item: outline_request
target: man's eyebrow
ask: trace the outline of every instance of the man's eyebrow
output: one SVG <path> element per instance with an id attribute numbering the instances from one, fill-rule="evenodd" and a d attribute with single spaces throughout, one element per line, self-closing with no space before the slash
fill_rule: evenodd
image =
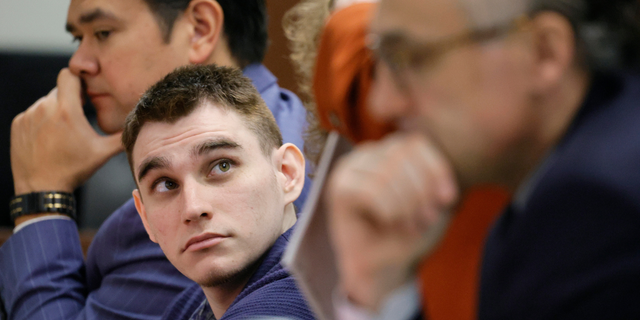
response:
<path id="1" fill-rule="evenodd" d="M 152 158 L 145 160 L 139 167 L 138 183 L 152 170 L 168 167 L 170 163 L 168 159 L 164 157 L 152 157 Z"/>
<path id="2" fill-rule="evenodd" d="M 242 148 L 240 145 L 232 141 L 225 139 L 218 139 L 216 140 L 209 140 L 195 146 L 192 151 L 192 156 L 200 156 L 214 150 L 221 149 L 235 149 Z"/>
<path id="3" fill-rule="evenodd" d="M 109 12 L 105 11 L 100 8 L 95 8 L 97 9 L 92 10 L 81 15 L 79 19 L 80 24 L 87 24 L 93 22 L 97 20 L 112 20 L 116 21 L 119 20 L 115 15 Z M 71 33 L 76 30 L 76 27 L 72 24 L 68 22 L 66 25 L 66 30 Z"/>

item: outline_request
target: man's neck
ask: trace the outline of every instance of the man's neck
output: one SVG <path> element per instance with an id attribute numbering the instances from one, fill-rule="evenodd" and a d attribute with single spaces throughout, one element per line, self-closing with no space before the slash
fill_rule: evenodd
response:
<path id="1" fill-rule="evenodd" d="M 209 304 L 217 320 L 220 319 L 236 298 L 244 288 L 251 277 L 259 265 L 258 261 L 256 265 L 245 271 L 242 276 L 220 285 L 209 287 L 201 286 Z"/>
<path id="2" fill-rule="evenodd" d="M 262 257 L 237 276 L 239 277 L 220 285 L 209 287 L 201 286 L 209 304 L 216 318 L 220 319 L 245 287 L 252 276 L 258 269 L 262 263 L 263 257 Z M 297 220 L 293 203 L 285 205 L 282 234 L 291 228 Z"/>
<path id="3" fill-rule="evenodd" d="M 285 209 L 283 223 L 283 228 L 281 231 L 282 235 L 283 234 L 292 227 L 294 226 L 297 220 L 297 216 L 295 210 L 294 204 L 290 203 L 285 206 Z"/>
<path id="4" fill-rule="evenodd" d="M 539 122 L 532 139 L 524 149 L 520 159 L 522 164 L 518 173 L 514 175 L 508 185 L 510 189 L 514 190 L 520 186 L 533 172 L 545 158 L 549 153 L 562 139 L 566 134 L 576 115 L 585 101 L 590 86 L 591 78 L 586 72 L 576 70 L 567 74 L 565 78 L 559 82 L 557 87 L 549 90 L 544 97 L 539 99 L 536 111 L 539 117 L 533 121 Z"/>
<path id="5" fill-rule="evenodd" d="M 218 44 L 206 61 L 206 64 L 215 64 L 223 66 L 233 67 L 240 68 L 240 64 L 238 60 L 234 57 L 230 49 L 225 35 L 222 41 L 218 41 Z"/>

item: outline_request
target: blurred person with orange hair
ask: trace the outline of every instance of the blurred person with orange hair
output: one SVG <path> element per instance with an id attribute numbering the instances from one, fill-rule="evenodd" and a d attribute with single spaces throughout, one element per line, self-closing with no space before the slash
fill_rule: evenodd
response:
<path id="1" fill-rule="evenodd" d="M 307 157 L 317 162 L 328 130 L 337 130 L 351 141 L 356 143 L 379 139 L 394 129 L 391 125 L 376 121 L 367 109 L 368 93 L 375 74 L 374 58 L 367 44 L 368 27 L 378 1 L 349 1 L 307 0 L 299 3 L 285 15 L 284 24 L 292 49 L 291 57 L 299 78 L 299 92 L 308 110 L 307 119 L 309 125 L 305 139 L 305 150 Z M 441 245 L 420 267 L 423 300 L 429 301 L 428 314 L 431 319 L 474 319 L 476 312 L 479 268 L 482 245 L 491 223 L 506 202 L 507 194 L 500 188 L 487 186 L 470 191 L 458 207 L 454 218 Z"/>

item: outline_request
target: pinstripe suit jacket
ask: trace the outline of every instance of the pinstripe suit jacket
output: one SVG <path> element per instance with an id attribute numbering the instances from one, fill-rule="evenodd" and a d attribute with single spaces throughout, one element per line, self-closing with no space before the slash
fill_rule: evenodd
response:
<path id="1" fill-rule="evenodd" d="M 86 263 L 81 250 L 77 228 L 74 222 L 67 220 L 50 220 L 38 222 L 28 226 L 13 235 L 0 249 L 0 293 L 9 319 L 159 319 L 165 309 L 178 294 L 193 283 L 177 271 L 165 257 L 158 245 L 150 241 L 131 199 L 112 214 L 99 229 L 89 250 Z M 285 142 L 292 142 L 302 150 L 302 132 L 305 125 L 305 111 L 299 99 L 290 92 L 280 88 L 275 77 L 262 65 L 257 64 L 246 67 L 243 73 L 251 79 L 275 117 L 281 129 Z M 304 192 L 296 202 L 297 207 L 301 207 L 310 184 L 307 178 Z"/>
<path id="2" fill-rule="evenodd" d="M 564 137 L 530 183 L 528 190 L 515 200 L 498 220 L 487 240 L 482 268 L 478 319 L 640 319 L 640 185 L 640 76 L 628 74 L 595 75 L 591 91 Z"/>

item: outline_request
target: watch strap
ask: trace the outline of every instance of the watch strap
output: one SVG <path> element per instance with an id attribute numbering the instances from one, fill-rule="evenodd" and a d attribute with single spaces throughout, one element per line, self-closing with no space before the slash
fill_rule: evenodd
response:
<path id="1" fill-rule="evenodd" d="M 12 220 L 15 221 L 18 217 L 31 214 L 44 213 L 57 213 L 66 215 L 75 220 L 76 218 L 76 202 L 73 193 L 53 191 L 47 191 L 45 192 L 34 192 L 26 194 L 17 195 L 13 197 L 10 202 L 10 215 Z"/>

